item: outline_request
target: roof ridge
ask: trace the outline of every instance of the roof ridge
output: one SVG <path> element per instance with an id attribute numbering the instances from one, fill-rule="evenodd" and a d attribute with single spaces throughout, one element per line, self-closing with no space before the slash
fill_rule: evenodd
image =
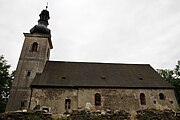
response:
<path id="1" fill-rule="evenodd" d="M 103 62 L 86 62 L 72 61 L 58 61 L 50 60 L 46 62 L 55 62 L 60 63 L 58 62 L 63 63 L 78 63 L 91 64 L 108 64 L 121 65 L 141 65 L 146 66 L 144 65 L 149 66 L 151 65 L 149 64 L 143 64 L 129 63 L 117 63 Z"/>

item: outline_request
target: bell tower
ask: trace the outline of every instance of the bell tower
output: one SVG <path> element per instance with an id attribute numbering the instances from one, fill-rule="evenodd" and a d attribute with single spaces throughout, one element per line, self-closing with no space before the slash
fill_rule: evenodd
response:
<path id="1" fill-rule="evenodd" d="M 49 60 L 50 52 L 50 51 L 53 47 L 52 45 L 50 29 L 47 28 L 48 24 L 49 26 L 48 20 L 50 19 L 49 14 L 49 12 L 46 6 L 46 9 L 41 11 L 40 16 L 39 14 L 40 19 L 38 21 L 38 25 L 35 25 L 30 31 L 30 33 L 24 33 L 25 38 L 21 53 L 19 59 L 15 74 L 15 78 L 12 85 L 8 102 L 6 107 L 6 111 L 13 111 L 23 109 L 28 109 L 29 107 L 30 98 L 31 92 L 31 83 L 37 73 L 41 73 L 43 70 L 47 60 Z"/>

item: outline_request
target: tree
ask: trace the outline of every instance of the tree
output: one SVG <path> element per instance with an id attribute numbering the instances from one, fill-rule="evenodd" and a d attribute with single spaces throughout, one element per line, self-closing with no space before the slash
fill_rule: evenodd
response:
<path id="1" fill-rule="evenodd" d="M 180 104 L 180 61 L 178 61 L 176 66 L 174 70 L 171 70 L 167 69 L 163 70 L 161 69 L 157 70 L 158 72 L 161 76 L 175 87 L 175 92 L 178 103 Z"/>
<path id="2" fill-rule="evenodd" d="M 9 96 L 11 84 L 12 84 L 12 81 L 14 77 L 14 73 L 13 71 L 10 75 L 9 67 L 10 69 L 10 65 L 8 65 L 6 59 L 5 61 L 4 56 L 1 55 L 0 58 L 0 112 L 4 112 L 5 110 L 6 104 Z"/>

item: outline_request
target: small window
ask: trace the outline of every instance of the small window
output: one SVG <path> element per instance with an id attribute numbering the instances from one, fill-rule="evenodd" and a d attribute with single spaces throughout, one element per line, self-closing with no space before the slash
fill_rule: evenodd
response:
<path id="1" fill-rule="evenodd" d="M 25 107 L 25 102 L 21 102 L 21 108 L 24 107 Z"/>
<path id="2" fill-rule="evenodd" d="M 165 95 L 162 93 L 159 94 L 159 99 L 161 100 L 165 100 Z"/>
<path id="3" fill-rule="evenodd" d="M 140 95 L 140 101 L 141 105 L 146 105 L 146 100 L 145 95 L 146 94 L 142 93 Z"/>
<path id="4" fill-rule="evenodd" d="M 27 105 L 27 101 L 21 101 L 20 105 L 20 109 L 22 109 L 28 106 L 25 105 Z"/>
<path id="5" fill-rule="evenodd" d="M 95 96 L 95 106 L 100 106 L 101 104 L 101 95 L 98 93 L 96 93 Z"/>
<path id="6" fill-rule="evenodd" d="M 29 77 L 31 75 L 31 71 L 27 71 L 27 76 Z"/>
<path id="7" fill-rule="evenodd" d="M 71 109 L 71 100 L 69 99 L 65 99 L 65 108 L 66 110 Z"/>
<path id="8" fill-rule="evenodd" d="M 36 42 L 35 41 L 32 45 L 31 51 L 35 52 L 38 51 L 38 43 Z"/>

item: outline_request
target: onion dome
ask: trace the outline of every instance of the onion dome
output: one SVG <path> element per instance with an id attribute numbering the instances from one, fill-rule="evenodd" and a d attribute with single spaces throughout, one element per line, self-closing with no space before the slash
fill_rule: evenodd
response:
<path id="1" fill-rule="evenodd" d="M 50 35 L 50 29 L 47 28 L 48 24 L 49 26 L 48 20 L 50 19 L 49 15 L 49 11 L 46 9 L 47 10 L 42 10 L 39 16 L 40 18 L 38 21 L 38 25 L 35 25 L 30 31 L 30 33 L 34 34 L 33 33 L 48 34 Z"/>

